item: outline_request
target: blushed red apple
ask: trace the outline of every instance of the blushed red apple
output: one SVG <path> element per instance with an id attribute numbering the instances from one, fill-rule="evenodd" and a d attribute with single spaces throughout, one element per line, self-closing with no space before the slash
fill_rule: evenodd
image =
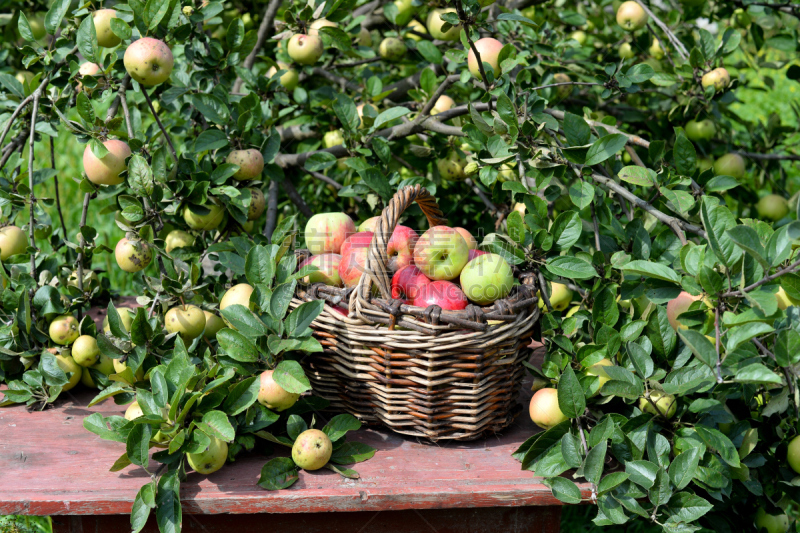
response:
<path id="1" fill-rule="evenodd" d="M 417 267 L 412 265 L 401 268 L 397 271 L 392 278 L 392 297 L 396 299 L 401 299 L 408 303 L 412 303 L 417 296 L 422 286 L 429 284 L 432 281 L 420 271 Z"/>
<path id="2" fill-rule="evenodd" d="M 441 280 L 431 282 L 420 287 L 417 294 L 412 303 L 412 305 L 420 307 L 427 307 L 433 305 L 437 305 L 443 309 L 448 310 L 462 310 L 468 305 L 468 301 L 463 291 L 455 284 L 452 282 Z"/>
<path id="3" fill-rule="evenodd" d="M 328 253 L 336 253 L 341 254 L 341 248 L 346 239 L 357 232 L 354 223 L 350 217 L 344 213 L 333 213 L 316 214 L 310 218 L 306 225 L 304 233 L 306 246 L 313 256 Z"/>
<path id="4" fill-rule="evenodd" d="M 468 260 L 468 254 L 469 250 L 466 242 L 459 232 L 452 228 L 445 226 L 434 226 L 425 232 L 419 239 L 414 248 L 414 264 L 427 276 L 433 280 L 449 280 L 458 277 Z"/>
<path id="5" fill-rule="evenodd" d="M 371 232 L 361 232 L 353 235 L 344 241 L 341 247 L 341 260 L 338 268 L 339 276 L 345 286 L 350 287 L 356 286 L 365 268 L 368 249 L 374 234 Z"/>
<path id="6" fill-rule="evenodd" d="M 299 270 L 308 265 L 317 267 L 319 270 L 309 274 L 302 279 L 303 284 L 322 283 L 332 286 L 341 287 L 342 283 L 338 269 L 342 259 L 341 255 L 332 253 L 328 253 L 309 257 L 299 265 Z"/>

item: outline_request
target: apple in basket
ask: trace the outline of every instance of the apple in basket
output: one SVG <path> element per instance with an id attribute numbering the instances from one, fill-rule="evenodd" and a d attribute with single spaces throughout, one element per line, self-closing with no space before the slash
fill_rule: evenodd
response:
<path id="1" fill-rule="evenodd" d="M 306 225 L 304 234 L 307 249 L 314 255 L 329 253 L 339 254 L 343 243 L 348 237 L 356 233 L 355 225 L 351 218 L 344 213 L 320 213 L 311 217 Z"/>
<path id="2" fill-rule="evenodd" d="M 354 234 L 346 239 L 341 247 L 341 261 L 338 267 L 339 276 L 343 283 L 348 287 L 356 287 L 366 264 L 367 253 L 374 234 L 368 231 Z"/>
<path id="3" fill-rule="evenodd" d="M 433 305 L 437 305 L 445 310 L 461 310 L 466 308 L 468 301 L 463 291 L 455 284 L 451 282 L 442 280 L 437 280 L 421 286 L 411 305 L 426 308 Z"/>
<path id="4" fill-rule="evenodd" d="M 328 253 L 324 254 L 311 256 L 299 265 L 299 270 L 306 266 L 313 266 L 318 268 L 318 270 L 310 273 L 306 276 L 302 278 L 301 282 L 305 284 L 322 283 L 332 286 L 341 287 L 342 283 L 338 269 L 342 259 L 341 255 L 333 253 Z"/>
<path id="5" fill-rule="evenodd" d="M 409 227 L 397 224 L 387 244 L 387 253 L 389 257 L 388 267 L 390 272 L 397 272 L 402 268 L 412 264 L 414 247 L 419 237 L 417 233 Z M 376 216 L 368 219 L 361 224 L 358 228 L 359 232 L 375 232 L 380 217 Z"/>
<path id="6" fill-rule="evenodd" d="M 461 272 L 460 277 L 461 286 L 464 292 L 471 301 L 480 305 L 488 305 L 499 299 L 506 297 L 510 292 L 514 282 L 512 269 L 505 259 L 496 254 L 484 254 L 468 262 Z"/>
<path id="7" fill-rule="evenodd" d="M 458 231 L 446 226 L 434 226 L 426 231 L 415 244 L 413 257 L 415 265 L 428 277 L 433 280 L 450 280 L 458 277 L 468 260 L 469 249 L 467 243 Z"/>
<path id="8" fill-rule="evenodd" d="M 416 267 L 412 265 L 401 268 L 396 272 L 392 278 L 392 298 L 397 299 L 401 299 L 410 304 L 416 297 L 422 286 L 429 284 L 432 281 L 426 276 Z"/>
<path id="9" fill-rule="evenodd" d="M 457 227 L 453 229 L 455 229 L 464 239 L 467 244 L 469 250 L 477 249 L 478 244 L 476 239 L 474 237 L 469 231 L 461 227 Z"/>
<path id="10" fill-rule="evenodd" d="M 473 260 L 474 258 L 488 253 L 488 252 L 476 249 L 470 249 L 468 253 L 468 262 Z"/>

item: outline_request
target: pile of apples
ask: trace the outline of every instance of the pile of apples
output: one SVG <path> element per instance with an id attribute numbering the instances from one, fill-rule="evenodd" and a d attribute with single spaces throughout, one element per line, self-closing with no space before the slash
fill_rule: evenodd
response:
<path id="1" fill-rule="evenodd" d="M 499 255 L 478 250 L 476 240 L 466 229 L 443 226 L 433 226 L 420 236 L 408 226 L 397 225 L 389 239 L 386 251 L 389 257 L 387 267 L 392 274 L 391 288 L 393 297 L 413 306 L 424 307 L 436 305 L 446 310 L 463 310 L 470 302 L 484 306 L 507 296 L 516 282 L 510 265 Z M 325 213 L 314 215 L 308 222 L 305 229 L 306 246 L 312 255 L 300 264 L 299 268 L 310 265 L 319 269 L 302 278 L 305 284 L 318 283 L 339 287 L 355 287 L 364 271 L 368 250 L 380 217 L 373 217 L 363 222 L 358 228 L 349 216 L 343 213 Z"/>

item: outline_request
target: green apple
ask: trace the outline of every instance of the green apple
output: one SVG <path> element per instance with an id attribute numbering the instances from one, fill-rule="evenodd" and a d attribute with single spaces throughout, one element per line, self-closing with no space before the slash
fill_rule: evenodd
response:
<path id="1" fill-rule="evenodd" d="M 25 253 L 27 249 L 27 236 L 19 227 L 11 225 L 0 228 L 0 260 L 5 261 L 15 255 Z"/>
<path id="2" fill-rule="evenodd" d="M 126 332 L 130 332 L 131 327 L 133 320 L 135 316 L 135 311 L 131 309 L 127 308 L 115 308 L 119 316 L 121 324 L 123 328 Z M 106 333 L 111 333 L 108 317 L 106 315 L 102 323 L 103 331 Z"/>
<path id="3" fill-rule="evenodd" d="M 503 47 L 502 43 L 496 39 L 487 37 L 475 41 L 474 47 L 480 55 L 480 60 L 484 65 L 484 70 L 487 63 L 490 67 L 496 79 L 501 73 L 499 61 L 499 54 Z M 471 47 L 468 53 L 468 66 L 470 73 L 477 78 L 482 80 L 479 64 L 474 51 Z"/>
<path id="4" fill-rule="evenodd" d="M 476 257 L 465 265 L 460 275 L 460 281 L 461 287 L 468 299 L 479 305 L 488 305 L 499 299 L 506 297 L 510 292 L 514 282 L 513 272 L 507 261 L 497 254 L 488 253 Z"/>
<path id="5" fill-rule="evenodd" d="M 132 421 L 143 416 L 144 414 L 138 402 L 139 401 L 133 401 L 128 407 L 125 412 L 124 417 L 127 421 Z"/>
<path id="6" fill-rule="evenodd" d="M 194 244 L 195 238 L 194 236 L 187 232 L 182 230 L 173 230 L 165 237 L 165 248 L 167 253 L 179 248 L 190 247 Z"/>
<path id="7" fill-rule="evenodd" d="M 81 380 L 84 368 L 77 364 L 71 355 L 60 354 L 56 354 L 55 357 L 58 365 L 67 375 L 69 381 L 66 384 L 62 386 L 62 391 L 67 391 L 73 389 Z"/>
<path id="8" fill-rule="evenodd" d="M 447 31 L 443 31 L 443 27 L 446 22 L 440 17 L 446 13 L 456 13 L 456 8 L 446 8 L 444 9 L 434 9 L 429 12 L 427 19 L 427 24 L 428 33 L 435 39 L 446 41 L 458 41 L 461 28 L 461 25 L 456 26 L 452 26 Z"/>
<path id="9" fill-rule="evenodd" d="M 381 42 L 379 48 L 379 54 L 385 60 L 394 62 L 399 61 L 405 56 L 407 49 L 402 40 L 396 37 L 388 37 Z"/>
<path id="10" fill-rule="evenodd" d="M 781 196 L 774 194 L 770 194 L 761 198 L 756 205 L 756 208 L 760 218 L 765 220 L 776 221 L 783 219 L 788 214 L 789 210 L 788 201 Z"/>
<path id="11" fill-rule="evenodd" d="M 468 245 L 459 232 L 452 228 L 445 226 L 434 226 L 427 230 L 416 243 L 413 250 L 414 265 L 431 280 L 452 280 L 459 276 L 462 270 L 468 261 L 469 251 Z"/>
<path id="12" fill-rule="evenodd" d="M 739 154 L 730 153 L 722 156 L 716 160 L 714 167 L 715 175 L 728 175 L 740 180 L 745 176 L 746 170 L 746 165 L 744 160 Z"/>
<path id="13" fill-rule="evenodd" d="M 664 59 L 665 53 L 661 47 L 660 43 L 658 39 L 654 39 L 651 45 L 648 50 L 651 56 L 652 57 L 658 60 Z"/>
<path id="14" fill-rule="evenodd" d="M 551 428 L 569 419 L 560 409 L 558 398 L 557 389 L 551 388 L 543 388 L 534 393 L 529 406 L 529 414 L 532 421 L 540 427 L 546 430 Z"/>
<path id="15" fill-rule="evenodd" d="M 266 209 L 266 200 L 262 190 L 258 188 L 249 188 L 242 192 L 246 194 L 249 192 L 251 197 L 248 209 L 248 221 L 256 220 L 263 214 Z"/>
<path id="16" fill-rule="evenodd" d="M 800 305 L 800 301 L 798 301 L 790 297 L 785 291 L 783 287 L 779 287 L 776 297 L 778 303 L 778 307 L 783 310 L 784 310 L 791 306 L 796 306 Z"/>
<path id="17" fill-rule="evenodd" d="M 754 519 L 755 525 L 758 531 L 764 530 L 768 533 L 787 533 L 789 530 L 789 519 L 786 514 L 776 515 L 767 514 L 763 508 L 759 508 L 756 512 Z"/>
<path id="18" fill-rule="evenodd" d="M 329 438 L 324 432 L 314 429 L 310 429 L 301 433 L 295 441 L 292 447 L 292 459 L 298 467 L 308 471 L 318 470 L 326 465 L 332 454 L 332 444 Z"/>
<path id="19" fill-rule="evenodd" d="M 336 129 L 338 130 L 329 131 L 324 134 L 323 139 L 323 146 L 325 149 L 344 144 L 344 138 L 343 133 L 341 129 Z"/>
<path id="20" fill-rule="evenodd" d="M 630 59 L 635 57 L 636 55 L 630 43 L 627 42 L 620 45 L 618 49 L 618 54 L 620 58 L 625 59 Z"/>
<path id="21" fill-rule="evenodd" d="M 312 255 L 320 255 L 326 253 L 332 253 L 339 254 L 343 243 L 349 236 L 356 233 L 356 227 L 354 222 L 347 214 L 334 212 L 315 214 L 310 218 L 305 227 L 304 235 L 306 247 Z"/>
<path id="22" fill-rule="evenodd" d="M 730 76 L 727 69 L 720 67 L 709 72 L 704 75 L 701 80 L 702 87 L 705 89 L 713 85 L 717 92 L 723 91 L 730 83 Z"/>
<path id="23" fill-rule="evenodd" d="M 250 308 L 251 310 L 255 308 L 255 304 L 250 302 L 251 295 L 255 289 L 252 286 L 246 283 L 241 283 L 232 287 L 225 293 L 220 301 L 220 309 L 221 311 L 232 305 L 241 305 Z"/>
<path id="24" fill-rule="evenodd" d="M 412 0 L 394 0 L 394 5 L 397 9 L 397 14 L 395 20 L 395 24 L 398 26 L 403 26 L 409 22 L 414 13 L 414 8 L 412 4 Z"/>
<path id="25" fill-rule="evenodd" d="M 271 78 L 277 74 L 278 70 L 285 70 L 286 72 L 280 76 L 279 83 L 288 91 L 293 91 L 299 83 L 299 73 L 289 65 L 282 62 L 278 62 L 278 68 L 272 66 L 266 73 L 267 78 Z"/>
<path id="26" fill-rule="evenodd" d="M 71 349 L 72 356 L 76 363 L 84 367 L 90 367 L 98 363 L 100 359 L 100 351 L 96 339 L 88 335 L 81 335 L 75 340 Z"/>
<path id="27" fill-rule="evenodd" d="M 95 28 L 98 46 L 107 48 L 111 48 L 120 44 L 121 40 L 111 29 L 111 20 L 118 17 L 115 9 L 99 9 L 93 13 L 93 20 Z"/>
<path id="28" fill-rule="evenodd" d="M 585 45 L 588 39 L 588 38 L 587 34 L 583 31 L 580 30 L 573 32 L 570 36 L 571 39 L 573 39 L 578 42 L 581 46 Z"/>
<path id="29" fill-rule="evenodd" d="M 261 177 L 264 166 L 264 160 L 260 151 L 256 149 L 245 149 L 243 150 L 234 150 L 226 157 L 226 163 L 239 165 L 239 169 L 233 176 L 234 179 L 240 181 L 247 181 Z"/>
<path id="30" fill-rule="evenodd" d="M 87 143 L 83 155 L 83 165 L 87 178 L 93 183 L 97 185 L 117 185 L 124 182 L 124 178 L 119 175 L 127 169 L 126 159 L 132 155 L 132 153 L 127 143 L 123 141 L 114 139 L 108 139 L 102 143 L 108 153 L 101 158 L 97 158 Z"/>
<path id="31" fill-rule="evenodd" d="M 186 205 L 183 212 L 183 218 L 186 223 L 191 229 L 199 231 L 206 231 L 215 229 L 220 226 L 225 215 L 225 211 L 224 207 L 212 201 L 202 206 L 207 213 L 200 213 L 192 209 L 190 204 Z"/>
<path id="32" fill-rule="evenodd" d="M 287 53 L 294 61 L 303 65 L 312 65 L 317 62 L 324 52 L 324 47 L 321 38 L 315 35 L 295 34 L 289 40 L 287 47 Z"/>
<path id="33" fill-rule="evenodd" d="M 313 36 L 319 36 L 319 30 L 325 27 L 329 27 L 338 28 L 338 24 L 323 18 L 312 21 L 309 27 L 308 35 Z"/>
<path id="34" fill-rule="evenodd" d="M 556 88 L 554 97 L 552 101 L 555 102 L 559 102 L 568 97 L 572 94 L 573 89 L 573 85 L 563 85 Z M 556 83 L 568 84 L 572 82 L 570 76 L 565 73 L 556 73 L 553 77 L 553 82 Z M 510 165 L 509 163 L 505 163 L 504 166 Z"/>
<path id="35" fill-rule="evenodd" d="M 52 342 L 59 345 L 71 345 L 80 335 L 80 330 L 78 321 L 72 314 L 57 316 L 50 322 L 49 329 L 49 336 Z"/>
<path id="36" fill-rule="evenodd" d="M 443 180 L 450 181 L 463 181 L 466 177 L 464 170 L 467 164 L 466 159 L 460 151 L 452 150 L 445 158 L 437 160 L 437 168 Z"/>
<path id="37" fill-rule="evenodd" d="M 689 140 L 696 141 L 709 140 L 713 138 L 716 132 L 716 127 L 713 121 L 708 119 L 704 119 L 699 121 L 695 120 L 691 120 L 686 124 L 685 129 L 686 135 Z"/>
<path id="38" fill-rule="evenodd" d="M 101 354 L 98 362 L 90 367 L 84 367 L 81 378 L 81 382 L 86 386 L 90 388 L 98 388 L 94 381 L 89 370 L 90 368 L 100 372 L 101 373 L 106 376 L 116 373 L 114 362 L 111 358 L 104 354 Z"/>
<path id="39" fill-rule="evenodd" d="M 129 239 L 126 237 L 117 242 L 115 249 L 115 258 L 119 267 L 124 271 L 130 273 L 135 273 L 141 271 L 149 265 L 153 258 L 153 251 L 150 245 L 145 241 L 137 239 Z"/>
<path id="40" fill-rule="evenodd" d="M 190 467 L 199 474 L 208 475 L 220 469 L 225 464 L 228 454 L 228 444 L 217 437 L 211 436 L 209 445 L 204 451 L 197 453 L 191 453 L 187 454 L 187 460 Z"/>
<path id="41" fill-rule="evenodd" d="M 626 1 L 621 4 L 616 14 L 616 21 L 625 31 L 634 31 L 643 28 L 646 24 L 648 20 L 648 15 L 640 5 L 634 1 Z"/>
<path id="42" fill-rule="evenodd" d="M 787 461 L 789 465 L 796 473 L 800 474 L 800 436 L 795 436 L 790 442 L 788 446 L 787 453 Z"/>
<path id="43" fill-rule="evenodd" d="M 435 115 L 448 110 L 455 106 L 455 101 L 450 97 L 446 95 L 441 95 L 437 100 L 431 110 L 430 114 Z"/>
<path id="44" fill-rule="evenodd" d="M 290 408 L 296 403 L 301 394 L 291 393 L 282 388 L 273 378 L 274 370 L 267 370 L 262 373 L 260 377 L 260 388 L 257 399 L 260 404 L 276 412 L 280 412 Z"/>
<path id="45" fill-rule="evenodd" d="M 33 34 L 34 39 L 38 41 L 42 39 L 46 36 L 46 29 L 44 25 L 44 17 L 41 12 L 37 12 L 27 16 L 30 28 Z M 97 25 L 96 21 L 95 23 L 96 27 Z"/>
<path id="46" fill-rule="evenodd" d="M 569 305 L 572 300 L 573 295 L 572 291 L 563 284 L 551 282 L 550 285 L 550 290 L 549 301 L 554 311 L 564 311 Z M 540 299 L 540 307 L 546 308 L 543 299 Z"/>
<path id="47" fill-rule="evenodd" d="M 585 373 L 590 376 L 594 376 L 598 377 L 599 381 L 599 386 L 598 390 L 602 388 L 611 378 L 605 370 L 604 367 L 609 366 L 614 366 L 614 364 L 611 360 L 607 358 L 603 358 L 597 363 L 589 368 Z"/>
<path id="48" fill-rule="evenodd" d="M 366 47 L 371 47 L 373 43 L 372 38 L 370 31 L 366 28 L 362 27 L 359 32 L 356 41 L 358 45 Z"/>
<path id="49" fill-rule="evenodd" d="M 676 297 L 668 302 L 666 308 L 668 320 L 673 329 L 677 331 L 679 329 L 687 329 L 687 327 L 679 322 L 678 317 L 683 313 L 687 311 L 693 302 L 700 300 L 703 296 L 694 296 L 684 290 Z"/>
<path id="50" fill-rule="evenodd" d="M 752 19 L 748 13 L 742 8 L 739 8 L 734 11 L 730 21 L 731 26 L 738 29 L 746 29 L 752 24 Z"/>
<path id="51" fill-rule="evenodd" d="M 642 412 L 660 416 L 668 419 L 675 415 L 677 408 L 677 400 L 675 396 L 663 393 L 659 391 L 652 391 L 650 394 L 650 401 L 644 397 L 640 398 L 639 407 Z"/>
<path id="52" fill-rule="evenodd" d="M 428 34 L 427 28 L 420 22 L 414 19 L 405 26 L 410 30 L 423 35 Z M 414 33 L 408 32 L 405 36 L 418 42 L 424 39 L 420 36 Z"/>
<path id="53" fill-rule="evenodd" d="M 222 329 L 225 325 L 224 321 L 218 316 L 208 311 L 203 311 L 206 321 L 205 329 L 203 334 L 205 338 L 210 339 L 216 338 L 218 331 Z"/>
<path id="54" fill-rule="evenodd" d="M 168 80 L 174 65 L 173 55 L 168 45 L 163 41 L 149 37 L 142 37 L 127 47 L 123 60 L 125 68 L 130 76 L 142 85 L 150 87 L 158 85 Z"/>
<path id="55" fill-rule="evenodd" d="M 205 315 L 199 307 L 192 305 L 183 305 L 170 309 L 165 315 L 165 328 L 170 334 L 175 333 L 179 334 L 185 342 L 190 342 L 194 339 L 202 334 L 206 325 Z"/>

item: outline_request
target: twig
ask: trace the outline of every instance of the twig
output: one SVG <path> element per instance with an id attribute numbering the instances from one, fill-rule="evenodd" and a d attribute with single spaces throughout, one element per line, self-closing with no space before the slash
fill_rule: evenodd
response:
<path id="1" fill-rule="evenodd" d="M 107 124 L 116 114 L 122 98 L 123 98 L 130 80 L 130 75 L 126 74 L 124 78 L 121 80 L 117 95 L 109 108 L 107 112 L 106 119 Z"/>
<path id="2" fill-rule="evenodd" d="M 155 308 L 158 302 L 158 300 L 161 294 L 161 291 L 158 291 L 155 296 L 148 314 L 148 318 L 152 318 L 153 314 L 154 314 Z"/>
<path id="3" fill-rule="evenodd" d="M 501 211 L 497 207 L 486 195 L 473 181 L 471 178 L 466 178 L 465 183 L 471 188 L 484 204 L 489 211 L 493 215 L 497 214 Z"/>
<path id="4" fill-rule="evenodd" d="M 597 218 L 594 204 L 593 201 L 590 205 L 590 209 L 593 222 L 594 236 L 595 244 L 597 251 L 602 252 L 601 248 L 599 226 L 598 220 Z"/>
<path id="5" fill-rule="evenodd" d="M 127 102 L 126 94 L 124 91 L 119 94 L 119 100 L 123 109 L 123 114 L 129 139 L 131 139 L 135 136 L 133 131 L 129 108 Z"/>
<path id="6" fill-rule="evenodd" d="M 591 120 L 586 120 L 587 124 L 596 127 L 601 127 L 611 133 L 620 134 L 624 135 L 628 138 L 628 142 L 644 148 L 650 148 L 650 142 L 640 136 L 629 134 L 615 127 L 599 122 Z M 551 109 L 546 109 L 543 111 L 559 120 L 564 120 L 565 114 L 563 111 Z"/>
<path id="7" fill-rule="evenodd" d="M 271 242 L 272 235 L 276 226 L 279 186 L 278 181 L 273 179 L 270 182 L 268 189 L 268 203 L 265 226 L 262 234 Z"/>
<path id="8" fill-rule="evenodd" d="M 243 65 L 245 69 L 250 70 L 252 69 L 258 54 L 263 46 L 264 42 L 272 35 L 274 20 L 283 0 L 270 0 L 264 12 L 257 34 L 257 40 L 255 45 L 246 58 Z M 243 81 L 238 75 L 233 86 L 233 92 L 239 92 Z"/>
<path id="9" fill-rule="evenodd" d="M 542 273 L 537 271 L 537 275 L 540 289 L 540 294 L 549 312 L 553 311 L 552 305 L 549 299 L 549 295 L 547 293 L 547 283 Z"/>
<path id="10" fill-rule="evenodd" d="M 78 287 L 82 294 L 84 292 L 83 281 L 83 274 L 84 270 L 83 265 L 84 252 L 83 250 L 85 243 L 81 229 L 86 225 L 89 204 L 91 197 L 91 193 L 86 193 L 84 196 L 80 221 L 78 239 L 81 250 L 78 254 L 76 261 L 77 265 L 78 279 Z M 79 315 L 79 322 L 82 318 L 82 307 L 79 307 L 78 311 Z"/>
<path id="11" fill-rule="evenodd" d="M 588 456 L 589 451 L 583 427 L 579 415 L 576 419 L 576 421 L 580 436 L 584 453 Z M 591 485 L 591 494 L 592 502 L 596 504 L 597 498 L 597 487 L 593 482 Z"/>
<path id="12" fill-rule="evenodd" d="M 314 214 L 300 195 L 289 178 L 285 177 L 282 182 L 283 187 L 287 195 L 303 215 L 309 218 Z"/>
<path id="13" fill-rule="evenodd" d="M 460 1 L 456 1 L 455 6 L 460 20 L 469 46 L 475 57 L 484 86 L 485 90 L 488 94 L 495 84 L 490 84 L 482 62 L 480 54 L 471 37 L 470 34 L 468 21 L 463 9 L 463 5 Z M 489 102 L 489 111 L 492 112 L 491 99 Z"/>
<path id="14" fill-rule="evenodd" d="M 29 200 L 30 204 L 29 215 L 29 232 L 30 246 L 34 250 L 31 254 L 31 276 L 36 282 L 36 270 L 35 217 L 35 211 L 36 199 L 34 193 L 34 167 L 35 127 L 38 112 L 42 86 L 33 93 L 33 99 L 29 141 L 28 168 Z"/>
<path id="15" fill-rule="evenodd" d="M 786 154 L 766 154 L 750 152 L 738 151 L 734 151 L 733 153 L 749 158 L 753 159 L 766 160 L 777 160 L 800 161 L 800 155 Z"/>
<path id="16" fill-rule="evenodd" d="M 346 63 L 336 64 L 332 65 L 331 68 L 338 69 L 351 68 L 365 64 L 381 61 L 383 59 L 379 56 L 374 57 L 362 59 Z"/>
<path id="17" fill-rule="evenodd" d="M 312 70 L 312 74 L 322 77 L 339 86 L 354 92 L 361 92 L 361 86 L 352 82 L 341 76 L 336 75 L 321 67 L 317 67 Z"/>
<path id="18" fill-rule="evenodd" d="M 715 335 L 716 361 L 716 365 L 717 383 L 722 383 L 723 381 L 721 374 L 721 368 L 720 345 L 720 337 L 719 314 L 720 308 L 718 304 L 715 308 Z"/>
<path id="19" fill-rule="evenodd" d="M 170 137 L 167 132 L 154 108 L 150 97 L 146 90 L 143 89 L 142 92 L 149 107 L 152 115 L 156 121 L 162 133 L 166 139 L 168 143 L 171 153 L 176 164 L 177 164 L 178 160 L 177 153 Z"/>
<path id="20" fill-rule="evenodd" d="M 2 146 L 6 136 L 10 130 L 13 126 L 16 119 L 20 114 L 23 109 L 31 102 L 33 101 L 33 93 L 21 101 L 20 103 L 14 111 L 6 124 L 6 126 L 3 131 L 0 135 L 0 146 Z M 0 164 L 0 169 L 2 166 Z"/>
<path id="21" fill-rule="evenodd" d="M 63 215 L 60 199 L 58 176 L 56 172 L 54 176 L 55 197 L 57 210 L 62 228 L 64 242 L 67 238 L 67 231 Z M 56 167 L 54 148 L 54 141 L 53 137 L 50 137 L 50 147 L 51 167 L 54 171 Z"/>
<path id="22" fill-rule="evenodd" d="M 793 271 L 800 267 L 800 260 L 799 260 L 771 275 L 767 276 L 743 289 L 732 291 L 728 291 L 722 294 L 723 297 L 744 297 L 744 294 L 769 282 L 783 275 Z"/>
<path id="23" fill-rule="evenodd" d="M 682 42 L 678 39 L 665 23 L 660 20 L 641 0 L 636 0 L 637 2 L 653 20 L 665 33 L 670 41 L 673 45 L 678 53 L 684 61 L 688 60 L 689 54 Z"/>
<path id="24" fill-rule="evenodd" d="M 452 76 L 447 76 L 439 86 L 420 112 L 414 122 L 417 123 L 425 116 L 429 115 L 438 100 L 451 85 L 460 79 L 460 75 L 450 75 Z"/>
<path id="25" fill-rule="evenodd" d="M 338 190 L 342 189 L 343 187 L 341 184 L 319 172 L 309 170 L 304 167 L 301 167 L 302 170 L 309 175 L 323 182 L 332 186 Z"/>

